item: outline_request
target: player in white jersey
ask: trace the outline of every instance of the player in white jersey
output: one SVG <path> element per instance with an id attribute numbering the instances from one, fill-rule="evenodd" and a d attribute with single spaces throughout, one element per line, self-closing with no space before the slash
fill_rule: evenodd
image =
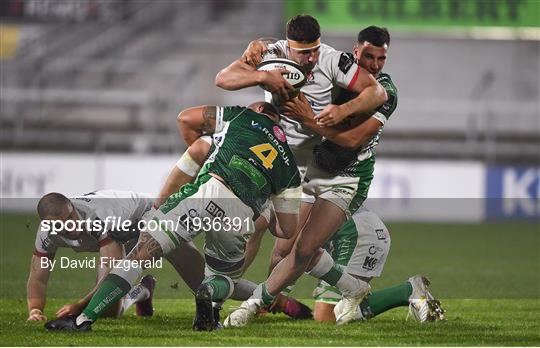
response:
<path id="1" fill-rule="evenodd" d="M 313 17 L 305 15 L 293 17 L 287 24 L 287 40 L 277 42 L 272 48 L 301 65 L 308 75 L 308 82 L 300 89 L 309 99 L 310 105 L 320 111 L 319 116 L 330 115 L 334 118 L 372 111 L 386 101 L 386 93 L 381 85 L 365 70 L 361 68 L 345 53 L 336 50 L 320 43 L 320 27 Z M 369 284 L 346 273 L 337 267 L 328 253 L 324 252 L 315 264 L 310 264 L 314 255 L 346 218 L 344 208 L 323 197 L 318 197 L 313 204 L 303 204 L 297 238 L 294 246 L 289 254 L 275 267 L 267 280 L 254 295 L 253 301 L 246 301 L 239 310 L 235 311 L 228 322 L 232 326 L 244 326 L 263 303 L 267 304 L 273 300 L 278 293 L 308 269 L 310 274 L 340 288 L 347 304 L 344 317 L 337 321 L 341 324 L 351 321 L 357 313 L 358 304 L 369 291 Z M 287 99 L 292 88 L 281 76 L 283 71 L 256 71 L 254 67 L 239 59 L 221 71 L 216 78 L 216 84 L 224 89 L 233 90 L 261 84 L 265 89 L 278 95 L 283 99 Z M 310 160 L 313 148 L 321 140 L 320 136 L 292 120 L 283 123 L 286 133 L 300 167 L 301 173 Z M 337 86 L 359 93 L 356 97 L 340 106 L 330 105 L 332 98 L 332 92 Z M 347 197 L 350 202 L 355 194 Z"/>
<path id="2" fill-rule="evenodd" d="M 58 193 L 49 193 L 40 200 L 37 208 L 41 221 L 36 237 L 35 245 L 27 287 L 28 320 L 47 320 L 43 313 L 46 300 L 46 291 L 56 251 L 60 248 L 69 248 L 77 252 L 100 252 L 95 264 L 98 271 L 97 283 L 110 271 L 110 258 L 121 260 L 136 242 L 139 236 L 138 223 L 146 212 L 151 210 L 152 200 L 148 195 L 129 191 L 107 190 L 100 190 L 80 196 L 68 198 Z M 148 316 L 154 314 L 151 301 L 155 280 L 150 276 L 145 276 L 140 283 L 132 288 L 126 297 L 113 306 L 107 314 L 116 317 L 136 302 L 137 315 Z M 189 286 L 194 290 L 203 279 L 203 269 L 204 261 L 193 245 L 187 245 L 172 257 L 176 269 Z M 55 313 L 57 317 L 79 314 L 86 305 L 96 288 L 74 303 L 66 304 Z M 193 260 L 192 266 L 188 269 L 180 262 L 186 258 Z"/>

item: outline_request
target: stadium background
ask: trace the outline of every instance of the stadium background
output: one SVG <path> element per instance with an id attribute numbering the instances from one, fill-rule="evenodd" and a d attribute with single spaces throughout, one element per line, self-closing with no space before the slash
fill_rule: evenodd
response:
<path id="1" fill-rule="evenodd" d="M 200 104 L 241 105 L 263 98 L 259 87 L 233 92 L 222 91 L 212 84 L 217 71 L 239 56 L 249 41 L 261 36 L 283 37 L 284 23 L 293 14 L 307 12 L 320 19 L 324 43 L 349 52 L 360 29 L 371 24 L 389 27 L 392 39 L 385 71 L 391 75 L 399 90 L 399 106 L 387 125 L 378 149 L 376 171 L 368 205 L 388 223 L 394 244 L 382 279 L 374 283 L 375 288 L 396 283 L 418 272 L 431 275 L 435 293 L 444 298 L 468 299 L 499 298 L 539 299 L 540 295 L 540 245 L 538 226 L 540 214 L 540 43 L 539 2 L 534 0 L 508 1 L 411 0 L 403 1 L 232 1 L 8 0 L 0 2 L 0 79 L 1 260 L 1 298 L 22 301 L 37 220 L 33 213 L 37 197 L 54 190 L 70 195 L 106 188 L 156 193 L 174 162 L 186 148 L 178 135 L 174 119 L 182 108 Z M 93 281 L 93 271 L 55 273 L 50 284 L 50 297 L 68 298 L 87 289 Z M 168 268 L 160 273 L 159 298 L 189 298 L 189 293 Z M 254 280 L 263 280 L 272 239 L 266 235 L 261 256 L 247 275 Z M 295 293 L 301 298 L 308 298 L 314 282 L 304 278 Z M 64 275 L 74 281 L 62 282 Z"/>

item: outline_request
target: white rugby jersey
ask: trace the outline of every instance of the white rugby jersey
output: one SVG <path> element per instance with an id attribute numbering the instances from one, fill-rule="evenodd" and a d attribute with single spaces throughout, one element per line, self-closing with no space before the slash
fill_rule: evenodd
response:
<path id="1" fill-rule="evenodd" d="M 357 79 L 360 67 L 345 53 L 337 50 L 325 44 L 321 44 L 320 49 L 320 55 L 317 63 L 310 74 L 308 74 L 307 83 L 299 90 L 305 95 L 313 110 L 316 114 L 320 113 L 327 105 L 331 104 L 337 91 L 336 87 L 338 86 L 343 88 L 350 89 Z M 307 151 L 301 151 L 310 154 L 312 147 L 321 141 L 321 136 L 313 132 L 298 122 L 282 115 L 281 120 L 281 124 L 287 136 L 289 145 L 297 152 L 298 148 L 306 148 Z M 270 56 L 274 50 L 275 56 L 284 56 L 288 58 L 287 40 L 280 40 L 275 43 L 268 45 Z M 266 100 L 271 102 L 272 98 L 271 94 L 267 92 L 265 95 Z"/>
<path id="2" fill-rule="evenodd" d="M 80 196 L 69 198 L 78 214 L 80 220 L 88 220 L 92 221 L 99 220 L 105 222 L 108 216 L 110 221 L 113 216 L 118 221 L 129 220 L 134 225 L 142 218 L 143 214 L 152 208 L 153 200 L 146 194 L 129 191 L 107 190 L 99 190 Z M 77 240 L 73 240 L 63 237 L 58 234 L 53 234 L 42 229 L 40 224 L 36 235 L 34 256 L 45 256 L 54 254 L 59 247 L 65 247 L 70 248 L 78 252 L 85 251 L 99 251 L 100 247 L 104 246 L 113 240 L 107 235 L 110 230 L 117 226 L 111 223 L 103 230 L 96 229 L 89 231 L 84 228 Z"/>

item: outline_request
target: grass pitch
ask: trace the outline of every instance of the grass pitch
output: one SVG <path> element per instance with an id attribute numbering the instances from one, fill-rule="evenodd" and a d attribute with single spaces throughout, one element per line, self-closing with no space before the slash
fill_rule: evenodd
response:
<path id="1" fill-rule="evenodd" d="M 340 327 L 333 324 L 323 324 L 310 321 L 293 321 L 282 315 L 268 315 L 255 319 L 247 328 L 222 330 L 210 332 L 193 332 L 191 327 L 194 310 L 194 300 L 158 300 L 155 305 L 156 315 L 150 318 L 140 318 L 129 312 L 120 319 L 103 319 L 93 325 L 93 331 L 88 333 L 48 333 L 43 328 L 43 323 L 26 322 L 26 311 L 22 300 L 2 300 L 2 345 L 19 346 L 155 346 L 335 346 L 384 346 L 421 345 L 436 346 L 441 345 L 460 346 L 536 346 L 540 345 L 538 315 L 540 308 L 538 300 L 529 299 L 493 300 L 443 300 L 448 313 L 446 322 L 419 324 L 410 319 L 406 321 L 407 308 L 396 308 L 368 322 L 356 323 Z M 48 302 L 50 307 L 59 307 L 64 302 L 56 300 Z M 227 304 L 223 311 L 228 312 L 231 304 Z"/>
<path id="2" fill-rule="evenodd" d="M 282 315 L 267 315 L 256 319 L 247 328 L 223 330 L 212 332 L 192 332 L 191 325 L 194 313 L 194 299 L 170 266 L 150 272 L 158 278 L 155 303 L 156 313 L 153 318 L 138 318 L 131 311 L 118 320 L 102 319 L 93 326 L 93 332 L 80 334 L 48 333 L 43 328 L 43 323 L 27 322 L 25 287 L 37 224 L 35 217 L 24 215 L 1 215 L 0 220 L 0 295 L 0 323 L 1 345 L 26 346 L 173 346 L 343 346 L 400 345 L 540 346 L 540 233 L 536 224 L 516 223 L 492 224 L 438 224 L 396 223 L 388 224 L 392 237 L 392 247 L 382 278 L 373 281 L 374 291 L 400 282 L 417 273 L 428 275 L 432 282 L 431 291 L 441 299 L 447 314 L 447 322 L 419 324 L 410 319 L 406 322 L 407 308 L 396 308 L 367 322 L 338 327 L 332 324 L 321 324 L 310 321 L 293 321 Z M 90 289 L 95 278 L 95 270 L 65 270 L 54 270 L 49 283 L 46 315 L 52 319 L 57 308 L 65 303 L 76 299 Z M 246 275 L 249 280 L 263 281 L 267 263 L 272 244 L 272 236 L 266 236 L 259 256 Z M 316 282 L 304 276 L 297 285 L 294 295 L 298 298 L 308 299 Z M 63 250 L 56 256 L 84 257 L 89 255 Z M 225 316 L 237 302 L 227 302 L 221 315 Z M 304 301 L 312 306 L 311 299 Z"/>

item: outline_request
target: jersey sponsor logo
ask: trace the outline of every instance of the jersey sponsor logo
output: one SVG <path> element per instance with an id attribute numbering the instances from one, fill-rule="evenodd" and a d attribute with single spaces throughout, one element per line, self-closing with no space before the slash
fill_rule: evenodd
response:
<path id="1" fill-rule="evenodd" d="M 369 247 L 368 251 L 370 255 L 373 255 L 377 253 L 377 252 L 381 252 L 384 250 L 381 248 L 373 245 Z"/>
<path id="2" fill-rule="evenodd" d="M 194 224 L 190 222 L 190 219 L 192 219 L 196 217 L 199 217 L 199 213 L 194 209 L 192 208 L 188 210 L 188 213 L 182 215 L 179 220 L 180 225 L 185 229 L 187 229 L 188 225 L 192 225 Z"/>
<path id="3" fill-rule="evenodd" d="M 350 57 L 350 56 L 345 53 L 342 53 L 338 64 L 339 69 L 345 74 L 347 74 L 351 67 L 353 66 L 354 62 Z"/>
<path id="4" fill-rule="evenodd" d="M 277 125 L 273 127 L 274 134 L 278 140 L 279 140 L 282 142 L 286 142 L 286 137 L 284 131 Z"/>
<path id="5" fill-rule="evenodd" d="M 374 269 L 378 261 L 378 259 L 370 256 L 366 256 L 362 268 L 370 271 Z"/>
<path id="6" fill-rule="evenodd" d="M 377 229 L 375 230 L 378 240 L 385 240 L 386 238 L 386 234 L 383 229 Z"/>
<path id="7" fill-rule="evenodd" d="M 219 135 L 220 136 L 214 136 L 213 139 L 215 146 L 218 147 L 220 146 L 223 139 L 223 136 Z"/>
<path id="8" fill-rule="evenodd" d="M 82 197 L 75 197 L 74 199 L 84 201 L 88 203 L 93 201 L 91 200 L 93 199 Z"/>
<path id="9" fill-rule="evenodd" d="M 280 143 L 274 134 L 271 134 L 268 128 L 265 127 L 253 120 L 251 122 L 251 126 L 261 131 L 266 135 L 269 140 L 271 144 L 273 144 L 280 154 L 283 161 L 287 166 L 290 166 L 290 159 L 286 152 L 286 148 Z"/>
<path id="10" fill-rule="evenodd" d="M 52 240 L 48 237 L 44 238 L 46 239 L 42 239 L 41 245 L 43 250 L 48 251 L 50 249 L 52 242 Z"/>
<path id="11" fill-rule="evenodd" d="M 215 203 L 216 202 L 210 201 L 206 207 L 205 206 L 205 211 L 209 213 L 211 215 L 215 217 L 223 217 L 224 215 L 224 210 Z"/>

